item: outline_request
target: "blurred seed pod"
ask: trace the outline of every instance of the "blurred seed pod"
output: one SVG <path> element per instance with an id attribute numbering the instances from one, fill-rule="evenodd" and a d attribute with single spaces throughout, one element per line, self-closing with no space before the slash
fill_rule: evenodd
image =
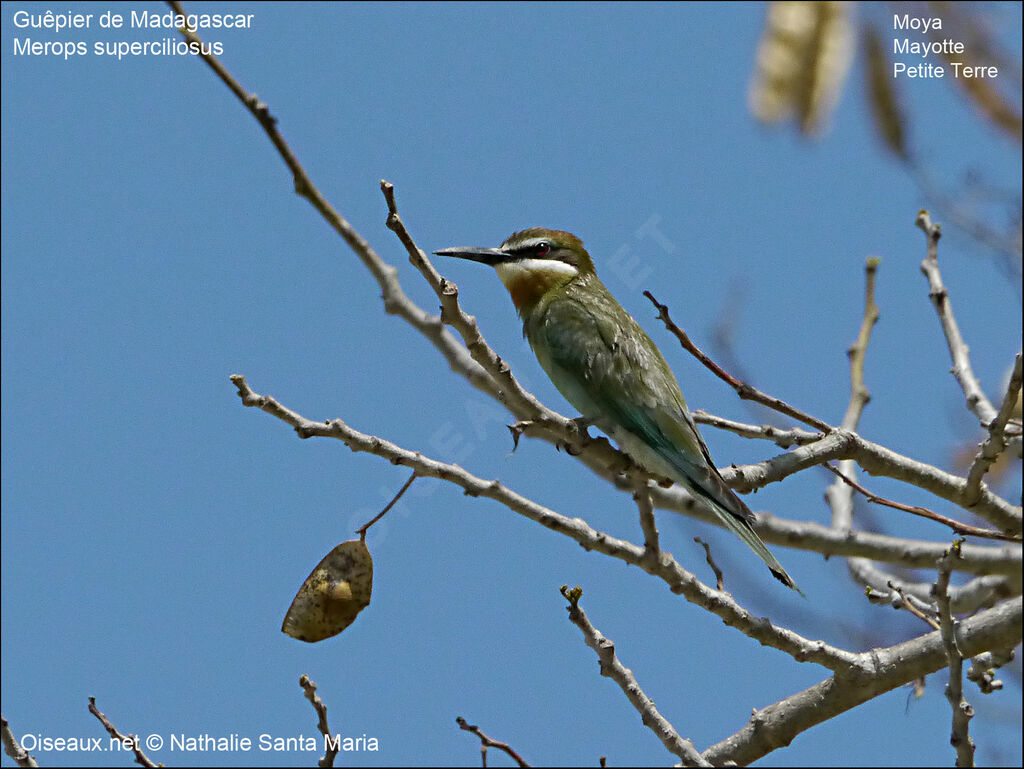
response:
<path id="1" fill-rule="evenodd" d="M 1022 118 L 1020 106 L 1020 73 L 1012 61 L 1002 54 L 982 24 L 982 14 L 966 12 L 959 4 L 944 2 L 931 2 L 932 11 L 944 21 L 943 30 L 929 33 L 933 40 L 951 38 L 964 44 L 962 53 L 941 53 L 949 64 L 958 63 L 966 67 L 979 68 L 996 67 L 1000 76 L 995 78 L 973 76 L 952 78 L 983 117 L 1021 144 L 1022 138 Z M 1015 84 L 1006 85 L 1015 80 Z"/>
<path id="2" fill-rule="evenodd" d="M 759 120 L 772 124 L 796 117 L 802 134 L 813 135 L 821 133 L 839 97 L 852 59 L 853 37 L 850 4 L 846 2 L 810 2 L 803 0 L 779 0 L 768 5 L 765 29 L 759 44 L 755 72 L 749 92 L 749 107 Z"/>
<path id="3" fill-rule="evenodd" d="M 871 108 L 875 126 L 885 145 L 896 155 L 902 159 L 907 159 L 905 137 L 905 114 L 895 87 L 895 79 L 891 77 L 892 69 L 891 62 L 879 36 L 873 27 L 865 25 L 863 32 L 863 47 L 867 72 L 867 82 Z"/>

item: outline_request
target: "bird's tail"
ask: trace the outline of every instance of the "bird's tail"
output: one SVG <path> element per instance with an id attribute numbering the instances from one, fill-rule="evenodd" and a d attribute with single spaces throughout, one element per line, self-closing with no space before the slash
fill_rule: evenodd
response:
<path id="1" fill-rule="evenodd" d="M 776 579 L 804 596 L 803 592 L 770 551 L 748 521 L 722 509 L 715 500 L 711 499 L 711 506 L 728 528 L 734 532 L 750 549 L 762 559 Z"/>

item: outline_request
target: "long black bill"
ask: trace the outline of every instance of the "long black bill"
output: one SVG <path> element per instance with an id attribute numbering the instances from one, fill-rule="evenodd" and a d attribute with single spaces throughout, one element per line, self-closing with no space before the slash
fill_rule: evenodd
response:
<path id="1" fill-rule="evenodd" d="M 436 255 L 455 257 L 475 261 L 492 266 L 508 261 L 513 258 L 510 254 L 496 248 L 454 247 L 434 251 Z"/>

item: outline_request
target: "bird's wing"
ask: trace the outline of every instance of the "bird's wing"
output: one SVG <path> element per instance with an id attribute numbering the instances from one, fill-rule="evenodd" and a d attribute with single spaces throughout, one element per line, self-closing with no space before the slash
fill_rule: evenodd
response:
<path id="1" fill-rule="evenodd" d="M 693 421 L 677 383 L 664 358 L 636 321 L 609 296 L 598 298 L 589 295 L 585 301 L 571 295 L 548 305 L 539 324 L 526 328 L 532 344 L 537 334 L 544 349 L 545 367 L 556 366 L 562 377 L 572 377 L 572 385 L 559 387 L 576 408 L 594 408 L 598 414 L 584 413 L 585 417 L 600 416 L 638 437 L 679 474 L 673 478 L 708 503 L 722 521 L 764 561 L 776 579 L 801 592 L 752 527 L 757 518 L 721 477 Z"/>
<path id="2" fill-rule="evenodd" d="M 550 360 L 570 376 L 603 416 L 640 438 L 683 477 L 672 479 L 682 482 L 729 513 L 748 522 L 755 520 L 753 514 L 726 484 L 717 470 L 691 416 L 674 377 L 660 353 L 640 326 L 620 306 L 602 307 L 591 298 L 586 302 L 571 297 L 552 304 L 548 309 L 541 330 Z"/>

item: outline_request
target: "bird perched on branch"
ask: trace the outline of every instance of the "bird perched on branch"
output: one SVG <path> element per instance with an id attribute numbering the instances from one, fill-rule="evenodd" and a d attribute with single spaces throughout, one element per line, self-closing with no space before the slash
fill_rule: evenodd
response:
<path id="1" fill-rule="evenodd" d="M 456 247 L 439 250 L 434 253 L 492 265 L 508 290 L 524 325 L 524 333 L 544 370 L 564 397 L 580 412 L 585 422 L 595 425 L 608 434 L 630 458 L 650 473 L 677 482 L 705 504 L 763 560 L 776 578 L 799 593 L 799 589 L 751 526 L 757 517 L 727 485 L 712 461 L 673 374 L 660 351 L 635 320 L 618 303 L 597 276 L 592 261 L 581 240 L 571 233 L 536 227 L 512 234 L 499 248 Z"/>

